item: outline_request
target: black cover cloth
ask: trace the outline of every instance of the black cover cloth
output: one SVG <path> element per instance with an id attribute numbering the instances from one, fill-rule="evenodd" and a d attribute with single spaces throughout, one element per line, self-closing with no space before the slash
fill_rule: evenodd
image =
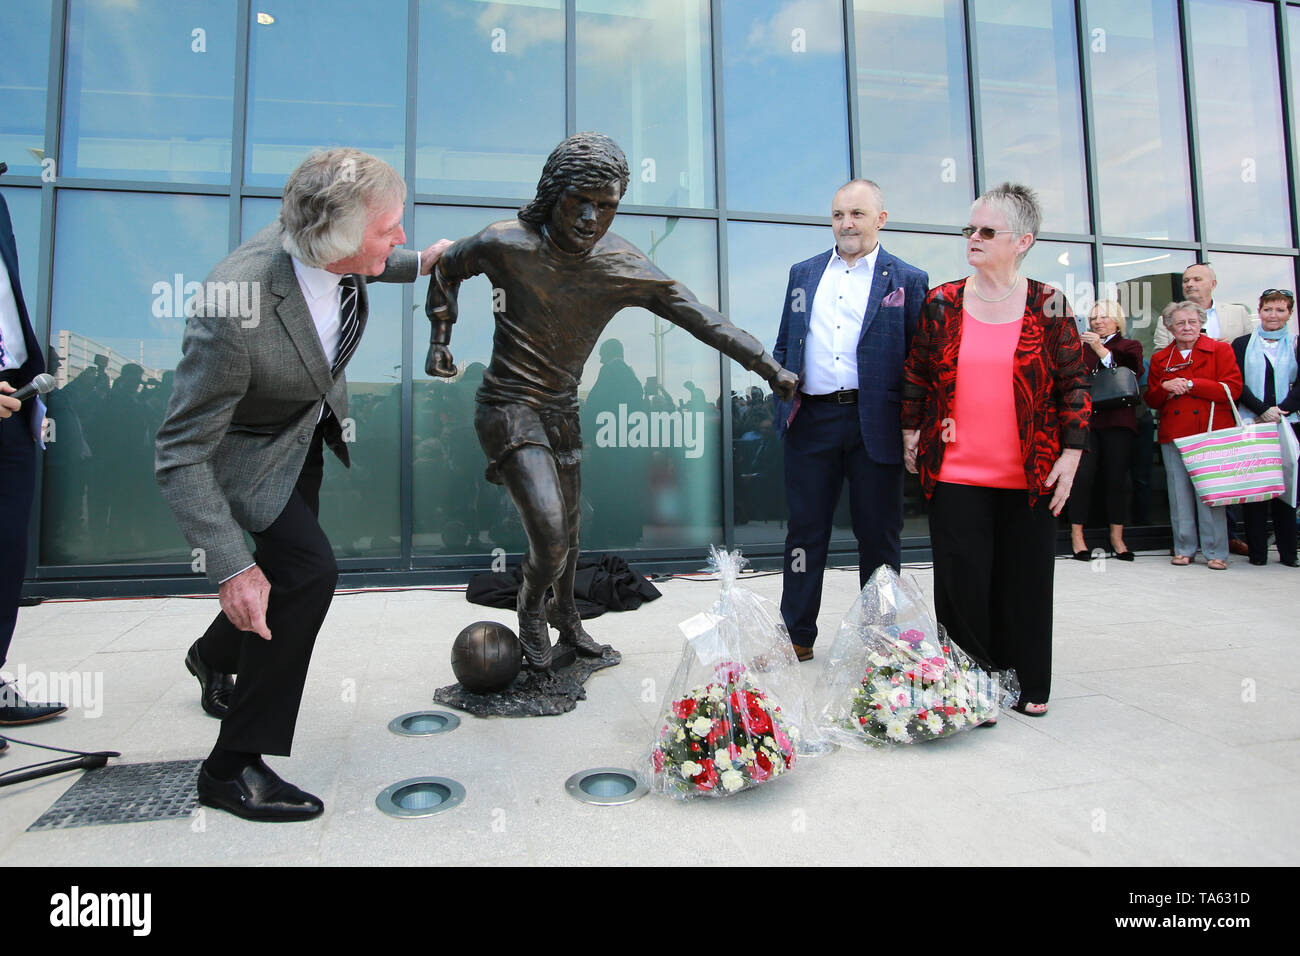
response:
<path id="1" fill-rule="evenodd" d="M 661 592 L 644 577 L 630 568 L 624 559 L 615 554 L 579 558 L 574 587 L 574 595 L 581 618 L 588 619 L 601 615 L 607 610 L 630 611 L 661 596 Z M 522 570 L 516 565 L 503 572 L 484 572 L 471 576 L 466 595 L 468 602 L 496 608 L 515 610 L 517 597 L 522 581 Z"/>

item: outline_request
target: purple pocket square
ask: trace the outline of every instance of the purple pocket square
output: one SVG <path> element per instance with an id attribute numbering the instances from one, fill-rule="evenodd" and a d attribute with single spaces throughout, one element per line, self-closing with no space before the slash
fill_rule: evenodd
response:
<path id="1" fill-rule="evenodd" d="M 902 307 L 904 304 L 904 289 L 900 287 L 892 292 L 883 299 L 881 303 L 881 307 Z"/>

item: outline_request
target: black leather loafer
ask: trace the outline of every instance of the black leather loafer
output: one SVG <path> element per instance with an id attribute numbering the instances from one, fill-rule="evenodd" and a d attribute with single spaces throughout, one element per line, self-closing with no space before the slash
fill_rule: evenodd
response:
<path id="1" fill-rule="evenodd" d="M 325 807 L 320 799 L 284 781 L 260 760 L 248 766 L 231 781 L 222 781 L 210 776 L 205 765 L 200 768 L 197 786 L 200 802 L 206 806 L 224 810 L 245 819 L 267 822 L 288 822 L 306 820 L 320 815 Z"/>
<path id="2" fill-rule="evenodd" d="M 201 704 L 205 712 L 217 718 L 224 718 L 228 711 L 235 684 L 235 675 L 217 671 L 208 666 L 200 657 L 197 640 L 188 651 L 185 660 L 186 669 L 199 681 L 201 688 Z"/>
<path id="3" fill-rule="evenodd" d="M 52 718 L 66 712 L 68 706 L 57 702 L 41 704 L 28 702 L 21 696 L 15 683 L 3 681 L 0 685 L 0 725 L 17 725 L 34 723 Z"/>

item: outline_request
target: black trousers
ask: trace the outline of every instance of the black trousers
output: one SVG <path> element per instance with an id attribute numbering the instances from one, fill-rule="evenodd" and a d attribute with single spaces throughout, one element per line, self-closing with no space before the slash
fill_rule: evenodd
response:
<path id="1" fill-rule="evenodd" d="M 1245 531 L 1251 561 L 1257 564 L 1267 562 L 1267 521 L 1271 515 L 1279 558 L 1289 563 L 1295 562 L 1297 557 L 1296 510 L 1280 496 L 1267 501 L 1246 503 L 1241 506 L 1244 515 Z"/>
<path id="2" fill-rule="evenodd" d="M 858 545 L 860 587 L 882 563 L 899 570 L 901 551 L 903 465 L 885 465 L 870 459 L 862 439 L 857 406 L 805 401 L 785 437 L 784 468 L 789 516 L 784 554 L 781 613 L 794 644 L 812 646 L 816 638 L 824 572 L 832 529 L 832 520 L 844 482 L 848 478 L 852 526 Z"/>
<path id="3" fill-rule="evenodd" d="M 1021 686 L 1022 703 L 1046 703 L 1050 694 L 1056 521 L 1044 496 L 1030 509 L 1026 492 L 938 482 L 929 503 L 929 520 L 934 567 L 936 617 L 957 645 L 986 669 L 1015 669 Z"/>
<path id="4" fill-rule="evenodd" d="M 1088 449 L 1081 458 L 1074 480 L 1068 506 L 1070 524 L 1087 525 L 1095 481 L 1101 480 L 1106 522 L 1112 525 L 1128 525 L 1128 492 L 1126 486 L 1136 437 L 1135 433 L 1125 428 L 1108 428 L 1089 432 Z"/>
<path id="5" fill-rule="evenodd" d="M 267 614 L 271 640 L 237 630 L 222 611 L 200 640 L 199 655 L 213 669 L 238 675 L 230 709 L 222 724 L 217 746 L 231 750 L 289 756 L 313 645 L 332 601 L 338 575 L 334 553 L 318 521 L 319 493 L 323 472 L 323 426 L 317 427 L 293 494 L 277 519 L 265 530 L 253 533 L 255 544 L 254 559 L 271 584 Z"/>
<path id="6" fill-rule="evenodd" d="M 25 411 L 0 421 L 0 665 L 5 662 L 15 626 L 26 566 L 28 529 L 34 490 L 35 460 L 35 446 Z"/>

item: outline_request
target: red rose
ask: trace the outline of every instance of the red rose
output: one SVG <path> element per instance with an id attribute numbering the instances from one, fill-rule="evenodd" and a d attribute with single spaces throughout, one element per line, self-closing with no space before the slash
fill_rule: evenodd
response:
<path id="1" fill-rule="evenodd" d="M 692 698 L 677 701 L 673 703 L 672 708 L 674 716 L 680 719 L 685 719 L 690 717 L 694 712 L 698 702 Z"/>
<path id="2" fill-rule="evenodd" d="M 700 762 L 702 769 L 698 774 L 691 778 L 693 783 L 700 789 L 705 790 L 711 789 L 715 787 L 719 778 L 712 759 L 705 759 Z"/>
<path id="3" fill-rule="evenodd" d="M 730 736 L 731 730 L 731 726 L 729 722 L 725 720 L 715 720 L 712 727 L 706 737 L 706 741 L 711 745 L 715 744 L 722 739 Z"/>

